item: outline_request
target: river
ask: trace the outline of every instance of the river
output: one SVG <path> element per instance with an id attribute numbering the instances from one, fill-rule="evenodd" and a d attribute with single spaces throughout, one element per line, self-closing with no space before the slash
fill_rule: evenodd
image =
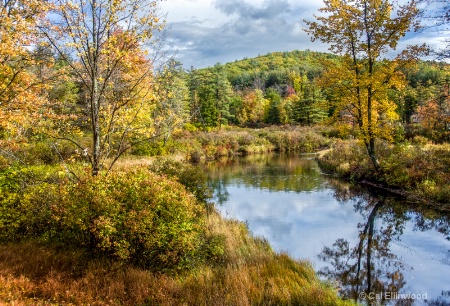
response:
<path id="1" fill-rule="evenodd" d="M 276 251 L 285 252 L 294 258 L 309 260 L 322 279 L 328 280 L 336 284 L 342 297 L 356 300 L 365 304 L 402 305 L 450 305 L 450 216 L 424 207 L 408 203 L 403 199 L 379 191 L 352 185 L 322 173 L 312 155 L 265 155 L 234 158 L 212 163 L 207 166 L 210 185 L 214 188 L 216 206 L 223 216 L 246 222 L 253 235 L 265 237 Z"/>

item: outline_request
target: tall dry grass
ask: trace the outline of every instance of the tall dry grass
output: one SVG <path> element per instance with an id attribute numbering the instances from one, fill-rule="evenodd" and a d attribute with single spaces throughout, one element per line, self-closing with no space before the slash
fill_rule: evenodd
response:
<path id="1" fill-rule="evenodd" d="M 244 224 L 236 221 L 223 219 L 216 213 L 212 213 L 208 220 L 208 230 L 211 235 L 220 235 L 224 236 L 223 255 L 194 270 L 178 275 L 157 274 L 125 265 L 120 265 L 103 258 L 88 258 L 79 250 L 65 250 L 29 242 L 0 246 L 0 305 L 346 305 L 352 303 L 339 300 L 335 290 L 319 281 L 309 263 L 292 260 L 287 255 L 274 253 L 266 241 L 251 236 Z"/>

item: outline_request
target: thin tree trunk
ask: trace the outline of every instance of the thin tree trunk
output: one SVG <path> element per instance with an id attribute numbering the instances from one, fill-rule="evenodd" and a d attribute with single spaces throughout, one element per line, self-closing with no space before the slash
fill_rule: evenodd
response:
<path id="1" fill-rule="evenodd" d="M 99 120 L 100 102 L 100 98 L 98 80 L 98 65 L 99 39 L 97 29 L 97 19 L 95 14 L 96 8 L 96 2 L 97 1 L 93 0 L 92 5 L 93 14 L 92 23 L 92 35 L 93 41 L 91 54 L 89 54 L 92 63 L 91 70 L 92 85 L 91 94 L 91 116 L 93 136 L 93 147 L 92 170 L 92 176 L 98 175 L 100 168 L 100 160 L 101 156 L 100 143 L 100 126 Z"/>

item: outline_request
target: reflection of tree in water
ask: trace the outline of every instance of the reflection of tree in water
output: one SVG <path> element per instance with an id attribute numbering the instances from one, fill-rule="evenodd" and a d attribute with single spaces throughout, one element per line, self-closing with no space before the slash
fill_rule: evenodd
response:
<path id="1" fill-rule="evenodd" d="M 401 203 L 396 198 L 381 194 L 376 195 L 355 186 L 349 187 L 330 180 L 336 191 L 334 196 L 343 203 L 353 203 L 354 210 L 360 214 L 365 221 L 357 225 L 359 233 L 357 242 L 353 247 L 346 239 L 339 239 L 330 247 L 325 247 L 322 252 L 318 255 L 319 259 L 331 265 L 319 271 L 321 275 L 339 282 L 341 294 L 346 297 L 357 300 L 372 293 L 397 293 L 406 283 L 402 272 L 407 268 L 400 258 L 390 251 L 391 242 L 399 239 L 403 232 L 407 220 L 414 220 L 415 230 L 425 231 L 433 229 L 449 237 L 449 216 L 435 211 L 423 209 L 412 211 L 405 203 Z M 443 298 L 433 301 L 434 305 L 448 305 Z M 397 300 L 396 302 L 402 305 L 414 304 L 412 300 Z M 381 299 L 375 302 L 385 303 L 386 295 L 380 294 Z"/>
<path id="2" fill-rule="evenodd" d="M 260 155 L 248 156 L 244 158 L 224 159 L 219 162 L 215 162 L 209 165 L 206 170 L 212 180 L 223 180 L 222 188 L 230 183 L 268 190 L 271 191 L 301 192 L 324 189 L 324 180 L 315 161 L 311 159 L 302 158 L 297 155 L 279 154 L 281 155 Z"/>
<path id="3" fill-rule="evenodd" d="M 229 193 L 226 188 L 227 184 L 223 179 L 217 179 L 215 180 L 211 180 L 208 182 L 208 186 L 212 191 L 213 189 L 213 198 L 215 202 L 216 203 L 220 205 L 221 205 L 228 201 L 229 197 Z"/>
<path id="4" fill-rule="evenodd" d="M 384 197 L 354 197 L 350 189 L 340 190 L 336 193 L 337 198 L 345 202 L 354 201 L 354 209 L 364 217 L 365 222 L 358 224 L 359 233 L 358 242 L 355 246 L 351 247 L 349 242 L 344 239 L 339 239 L 330 247 L 325 247 L 318 258 L 332 265 L 321 270 L 319 274 L 338 281 L 341 286 L 340 290 L 342 295 L 357 300 L 365 292 L 367 297 L 371 293 L 397 292 L 406 284 L 402 272 L 405 267 L 401 259 L 390 251 L 389 245 L 392 240 L 401 235 L 404 227 L 405 215 L 399 214 L 388 205 L 388 199 Z M 380 222 L 375 221 L 380 218 Z"/>
<path id="5" fill-rule="evenodd" d="M 449 303 L 448 298 L 449 296 L 443 293 L 442 292 L 442 296 L 439 298 L 433 300 L 427 301 L 427 305 L 432 306 L 450 306 L 450 301 Z"/>
<path id="6" fill-rule="evenodd" d="M 354 211 L 361 215 L 364 221 L 357 225 L 358 233 L 356 241 L 352 243 L 344 239 L 339 239 L 331 246 L 326 246 L 318 258 L 329 263 L 329 267 L 319 272 L 328 279 L 333 279 L 339 282 L 342 295 L 349 298 L 358 299 L 360 293 L 382 293 L 389 292 L 393 293 L 406 290 L 406 281 L 403 274 L 406 269 L 410 269 L 390 249 L 391 245 L 402 235 L 407 221 L 413 222 L 415 231 L 436 230 L 450 240 L 450 219 L 449 215 L 419 206 L 411 207 L 406 203 L 390 196 L 381 194 L 372 194 L 360 187 L 350 187 L 337 180 L 322 176 L 314 160 L 307 160 L 297 156 L 272 156 L 263 155 L 234 159 L 212 164 L 206 169 L 210 177 L 210 183 L 215 191 L 216 202 L 222 203 L 228 200 L 227 186 L 231 185 L 265 189 L 272 191 L 288 191 L 299 192 L 326 188 L 330 185 L 334 187 L 336 198 L 344 204 L 353 204 Z M 430 305 L 448 305 L 449 296 L 444 295 L 440 298 L 429 302 Z M 413 300 L 397 300 L 403 305 L 413 304 Z M 450 262 L 448 257 L 441 260 L 446 263 Z"/>
<path id="7" fill-rule="evenodd" d="M 450 220 L 449 216 L 436 211 L 428 210 L 422 210 L 421 213 L 416 215 L 414 221 L 415 226 L 415 230 L 425 231 L 430 230 L 435 230 L 444 235 L 446 239 L 450 241 L 450 230 L 449 223 L 450 225 Z"/>

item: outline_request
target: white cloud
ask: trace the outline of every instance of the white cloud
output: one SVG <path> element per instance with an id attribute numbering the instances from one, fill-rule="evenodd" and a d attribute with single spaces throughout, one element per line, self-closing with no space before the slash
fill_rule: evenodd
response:
<path id="1" fill-rule="evenodd" d="M 168 34 L 167 49 L 171 51 L 177 51 L 176 57 L 188 68 L 192 66 L 200 68 L 212 65 L 218 62 L 223 63 L 270 52 L 281 51 L 302 50 L 307 49 L 328 52 L 327 46 L 317 41 L 312 43 L 309 36 L 303 30 L 303 19 L 312 20 L 314 15 L 323 4 L 321 1 L 301 0 L 169 0 L 161 3 L 162 10 L 167 12 Z M 415 34 L 406 37 L 398 47 L 406 46 L 406 44 L 428 42 L 434 46 L 440 46 L 438 36 Z"/>

